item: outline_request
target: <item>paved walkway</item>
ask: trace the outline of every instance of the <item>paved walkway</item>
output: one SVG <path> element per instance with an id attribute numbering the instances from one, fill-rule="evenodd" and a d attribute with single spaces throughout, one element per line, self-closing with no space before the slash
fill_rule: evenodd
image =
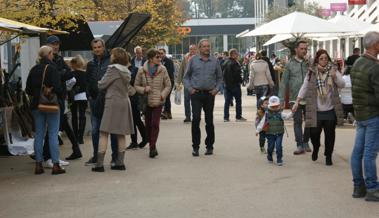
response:
<path id="1" fill-rule="evenodd" d="M 327 167 L 321 154 L 318 162 L 312 162 L 309 154 L 295 157 L 292 153 L 295 148 L 292 126 L 292 122 L 287 122 L 288 136 L 284 140 L 284 157 L 285 165 L 281 167 L 267 163 L 265 156 L 260 153 L 253 127 L 255 98 L 250 96 L 243 99 L 243 112 L 248 121 L 243 123 L 232 122 L 223 123 L 223 96 L 219 95 L 216 100 L 215 117 L 216 134 L 215 155 L 208 157 L 204 156 L 204 145 L 202 145 L 200 158 L 191 157 L 190 124 L 183 124 L 183 106 L 173 106 L 173 120 L 162 122 L 158 143 L 159 157 L 154 160 L 148 159 L 148 149 L 127 151 L 127 172 L 109 171 L 109 151 L 106 158 L 106 173 L 93 173 L 84 163 L 92 152 L 89 136 L 82 149 L 85 156 L 82 160 L 72 161 L 65 175 L 53 176 L 48 172 L 39 176 L 33 175 L 33 161 L 27 157 L 0 157 L 0 218 L 53 218 L 126 218 L 214 218 L 247 218 L 251 217 L 268 218 L 286 217 L 291 218 L 324 218 L 328 217 L 339 218 L 354 218 L 358 217 L 373 218 L 379 217 L 379 204 L 351 198 L 352 187 L 349 158 L 354 138 L 354 131 L 351 125 L 338 129 L 333 167 Z M 61 158 L 70 154 L 70 146 L 65 138 L 66 145 L 62 147 Z M 230 115 L 234 117 L 234 107 Z M 204 133 L 204 125 L 202 121 L 202 133 Z"/>

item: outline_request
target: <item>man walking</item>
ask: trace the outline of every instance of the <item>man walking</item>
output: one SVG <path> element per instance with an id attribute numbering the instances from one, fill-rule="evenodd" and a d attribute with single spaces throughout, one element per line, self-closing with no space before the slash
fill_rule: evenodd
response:
<path id="1" fill-rule="evenodd" d="M 138 106 L 139 102 L 138 95 L 136 92 L 134 95 L 130 96 L 129 95 L 131 104 L 133 119 L 134 131 L 135 129 L 134 134 L 131 134 L 131 142 L 127 149 L 143 148 L 148 143 L 146 133 L 146 129 L 144 124 L 141 119 L 141 113 L 139 110 Z M 131 78 L 130 85 L 134 87 L 135 78 L 140 67 L 141 69 L 146 61 L 146 59 L 143 55 L 142 47 L 138 46 L 134 48 L 134 50 L 135 56 L 132 58 L 131 63 Z M 138 145 L 137 138 L 138 138 L 137 134 L 137 126 L 140 133 L 142 140 Z"/>
<path id="2" fill-rule="evenodd" d="M 305 59 L 307 52 L 307 42 L 302 40 L 297 42 L 295 49 L 296 55 L 286 64 L 285 69 L 283 74 L 283 78 L 280 86 L 279 95 L 281 102 L 284 102 L 284 97 L 288 88 L 289 94 L 290 107 L 292 108 L 295 102 L 300 89 L 307 74 L 309 65 Z M 305 116 L 305 101 L 301 101 L 293 117 L 294 119 L 294 130 L 297 148 L 294 152 L 295 155 L 303 154 L 306 152 L 311 152 L 308 142 L 310 137 L 310 132 L 309 128 L 305 128 L 303 133 L 302 125 L 303 119 Z"/>
<path id="3" fill-rule="evenodd" d="M 215 96 L 219 91 L 222 84 L 222 73 L 220 65 L 216 58 L 210 55 L 210 42 L 206 39 L 201 39 L 198 47 L 201 54 L 195 56 L 189 61 L 184 80 L 185 86 L 191 94 L 192 110 L 192 143 L 193 149 L 192 156 L 199 156 L 199 149 L 201 137 L 200 127 L 201 111 L 203 108 L 205 115 L 206 128 L 207 136 L 205 140 L 206 149 L 205 155 L 213 155 L 213 145 L 215 141 L 215 136 L 213 120 L 213 115 Z"/>
<path id="4" fill-rule="evenodd" d="M 101 39 L 94 39 L 91 43 L 93 55 L 93 59 L 87 64 L 87 70 L 88 86 L 89 100 L 91 112 L 92 138 L 93 148 L 93 156 L 84 165 L 96 165 L 99 145 L 100 125 L 104 109 L 105 99 L 105 93 L 98 90 L 98 81 L 100 81 L 104 75 L 110 62 L 110 56 L 106 50 L 105 46 L 105 42 Z M 118 147 L 116 135 L 111 134 L 112 160 L 112 165 L 117 158 Z"/>
<path id="5" fill-rule="evenodd" d="M 192 58 L 192 57 L 196 55 L 197 50 L 197 46 L 193 44 L 194 45 L 190 45 L 189 49 L 189 53 L 185 55 L 182 62 L 180 67 L 179 72 L 177 79 L 177 86 L 183 83 L 183 79 L 185 75 L 185 73 L 188 63 Z M 191 107 L 190 94 L 188 90 L 189 89 L 184 88 L 184 100 L 185 116 L 184 123 L 188 123 L 191 122 Z"/>
<path id="6" fill-rule="evenodd" d="M 351 166 L 353 178 L 354 188 L 352 196 L 356 198 L 366 197 L 366 201 L 379 201 L 379 183 L 377 177 L 376 161 L 379 150 L 379 142 L 378 138 L 379 132 L 379 66 L 377 57 L 379 53 L 379 32 L 368 32 L 363 39 L 363 45 L 366 51 L 355 63 L 351 70 L 353 104 L 356 118 L 356 131 L 355 142 L 351 158 Z"/>
<path id="7" fill-rule="evenodd" d="M 166 51 L 164 48 L 160 48 L 159 50 L 159 54 L 160 54 L 162 64 L 165 66 L 169 75 L 171 83 L 172 84 L 174 84 L 174 74 L 175 70 L 173 61 L 166 56 Z M 171 103 L 170 99 L 171 95 L 171 92 L 173 88 L 173 85 L 172 85 L 171 90 L 165 101 L 164 107 L 162 115 L 162 119 L 172 119 L 171 108 Z"/>
<path id="8" fill-rule="evenodd" d="M 224 64 L 224 68 L 223 72 L 224 80 L 224 91 L 226 96 L 224 106 L 224 122 L 229 122 L 229 113 L 230 103 L 232 102 L 233 96 L 236 100 L 236 121 L 246 121 L 246 119 L 242 117 L 242 110 L 241 89 L 241 85 L 242 81 L 241 74 L 242 73 L 241 66 L 238 60 L 239 54 L 236 49 L 232 49 L 228 52 L 230 57 Z"/>

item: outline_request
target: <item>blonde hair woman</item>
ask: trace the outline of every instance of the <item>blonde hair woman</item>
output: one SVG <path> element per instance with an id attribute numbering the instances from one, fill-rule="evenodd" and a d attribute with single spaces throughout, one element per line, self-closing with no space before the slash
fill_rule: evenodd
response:
<path id="1" fill-rule="evenodd" d="M 45 112 L 38 110 L 38 107 L 42 84 L 43 86 L 52 88 L 52 92 L 59 96 L 63 94 L 63 90 L 61 86 L 59 73 L 55 67 L 54 63 L 52 61 L 54 56 L 52 48 L 48 46 L 42 46 L 39 50 L 37 63 L 30 71 L 27 79 L 25 92 L 32 97 L 31 108 L 34 119 L 35 131 L 35 137 L 34 146 L 36 161 L 35 170 L 35 174 L 41 174 L 45 172 L 42 165 L 43 157 L 43 146 L 46 129 L 48 133 L 49 142 L 51 158 L 53 163 L 52 174 L 60 174 L 65 173 L 65 170 L 60 167 L 59 162 L 58 132 L 59 130 L 60 112 Z M 45 78 L 43 78 L 43 74 L 45 74 Z"/>
<path id="2" fill-rule="evenodd" d="M 72 77 L 74 77 L 76 81 L 75 85 L 73 86 L 69 96 L 70 96 L 69 101 L 71 102 L 70 107 L 71 112 L 72 116 L 72 123 L 73 131 L 77 140 L 78 144 L 73 144 L 72 148 L 73 152 L 70 156 L 66 157 L 66 160 L 72 160 L 77 159 L 82 157 L 80 149 L 78 145 L 79 144 L 85 144 L 83 139 L 86 123 L 86 117 L 85 115 L 87 107 L 88 107 L 86 89 L 87 91 L 87 74 L 85 68 L 86 62 L 81 55 L 76 55 L 70 62 L 72 70 Z"/>
<path id="3" fill-rule="evenodd" d="M 106 90 L 104 113 L 101 121 L 100 132 L 100 140 L 96 166 L 91 170 L 97 172 L 104 172 L 103 162 L 108 142 L 108 138 L 109 134 L 113 134 L 117 135 L 118 143 L 118 153 L 115 166 L 111 166 L 111 170 L 125 170 L 124 158 L 126 146 L 125 135 L 129 135 L 134 133 L 132 113 L 128 93 L 131 74 L 128 68 L 130 58 L 127 52 L 122 48 L 114 48 L 111 52 L 111 63 L 102 79 L 98 83 L 99 89 Z"/>

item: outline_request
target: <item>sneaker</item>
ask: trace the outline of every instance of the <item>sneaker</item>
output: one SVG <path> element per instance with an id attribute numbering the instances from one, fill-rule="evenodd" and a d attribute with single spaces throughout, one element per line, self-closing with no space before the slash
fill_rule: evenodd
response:
<path id="1" fill-rule="evenodd" d="M 266 154 L 267 153 L 265 148 L 264 147 L 260 147 L 260 150 L 262 154 Z"/>
<path id="2" fill-rule="evenodd" d="M 372 191 L 367 191 L 366 197 L 365 200 L 368 201 L 372 201 L 379 202 L 379 188 L 378 190 Z"/>
<path id="3" fill-rule="evenodd" d="M 273 160 L 272 155 L 267 155 L 267 159 L 269 163 L 273 163 Z"/>
<path id="4" fill-rule="evenodd" d="M 192 156 L 197 157 L 199 156 L 199 149 L 193 149 L 192 154 Z"/>
<path id="5" fill-rule="evenodd" d="M 352 197 L 355 198 L 361 198 L 365 197 L 367 192 L 366 189 L 365 185 L 360 185 L 362 186 L 355 186 L 353 192 Z"/>
<path id="6" fill-rule="evenodd" d="M 211 148 L 207 149 L 206 150 L 205 155 L 210 156 L 208 155 L 213 155 L 213 149 Z"/>
<path id="7" fill-rule="evenodd" d="M 225 119 L 224 117 L 224 122 L 230 122 L 229 118 Z"/>
<path id="8" fill-rule="evenodd" d="M 44 162 L 44 167 L 47 168 L 53 168 L 54 164 L 53 165 L 52 159 L 48 159 L 48 160 Z M 65 166 L 69 165 L 69 162 L 63 161 L 64 160 L 59 160 L 59 165 L 61 166 Z"/>
<path id="9" fill-rule="evenodd" d="M 236 121 L 239 122 L 243 122 L 247 121 L 247 119 L 243 117 L 239 118 L 236 118 Z"/>
<path id="10" fill-rule="evenodd" d="M 293 153 L 294 155 L 298 155 L 305 154 L 305 150 L 301 147 L 297 147 L 297 148 Z"/>
<path id="11" fill-rule="evenodd" d="M 277 166 L 283 166 L 283 160 L 277 160 Z"/>
<path id="12" fill-rule="evenodd" d="M 85 161 L 85 166 L 92 166 L 96 164 L 96 162 L 94 158 L 92 156 L 86 163 Z"/>
<path id="13" fill-rule="evenodd" d="M 303 146 L 305 151 L 308 152 L 312 152 L 312 150 L 309 145 L 308 143 L 304 143 L 304 145 Z"/>

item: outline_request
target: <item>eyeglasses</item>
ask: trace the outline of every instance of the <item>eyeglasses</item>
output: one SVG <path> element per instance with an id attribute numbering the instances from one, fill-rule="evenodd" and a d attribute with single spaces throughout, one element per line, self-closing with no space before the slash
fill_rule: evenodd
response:
<path id="1" fill-rule="evenodd" d="M 158 55 L 156 55 L 155 58 L 159 59 L 162 58 Z"/>

